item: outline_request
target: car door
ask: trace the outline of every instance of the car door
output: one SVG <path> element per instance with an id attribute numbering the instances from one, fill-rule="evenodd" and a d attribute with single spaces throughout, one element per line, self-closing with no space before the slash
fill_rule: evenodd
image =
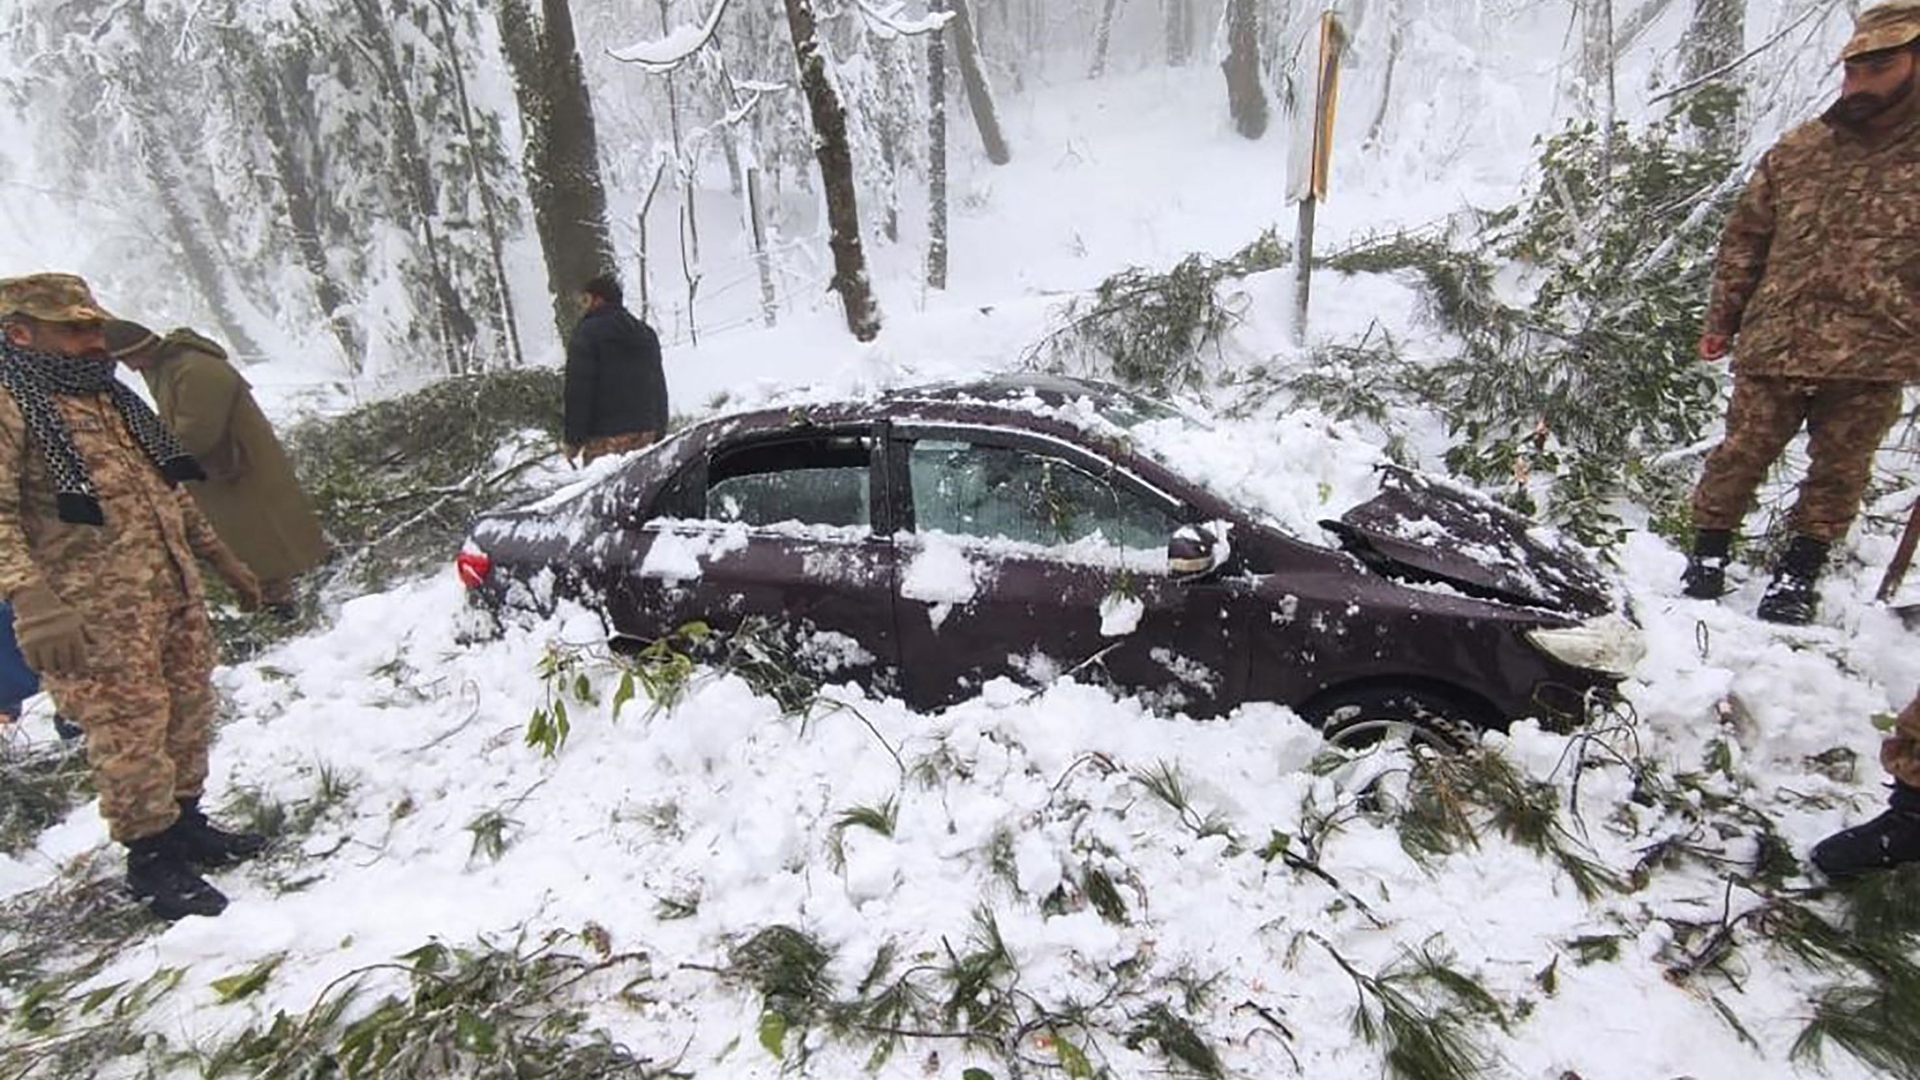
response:
<path id="1" fill-rule="evenodd" d="M 887 521 L 887 498 L 876 495 L 881 439 L 871 425 L 837 430 L 758 433 L 723 441 L 688 463 L 667 485 L 620 575 L 611 617 L 616 638 L 653 639 L 696 619 L 725 632 L 754 619 L 776 628 L 801 670 L 831 681 L 854 680 L 891 690 L 899 658 L 893 632 L 894 547 Z"/>
<path id="2" fill-rule="evenodd" d="M 936 425 L 894 426 L 889 451 L 901 529 L 897 537 L 896 632 L 908 699 L 925 707 L 956 701 L 1001 676 L 1036 687 L 1066 674 L 1142 694 L 1163 706 L 1205 715 L 1233 706 L 1244 690 L 1246 657 L 1236 626 L 1246 610 L 1218 582 L 1176 580 L 1167 568 L 1166 543 L 1187 514 L 1184 505 L 1084 447 L 1051 437 L 1003 429 Z"/>

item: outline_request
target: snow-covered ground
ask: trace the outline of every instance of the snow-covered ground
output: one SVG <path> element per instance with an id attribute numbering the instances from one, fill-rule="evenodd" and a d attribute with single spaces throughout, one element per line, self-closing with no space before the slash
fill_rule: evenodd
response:
<path id="1" fill-rule="evenodd" d="M 234 903 L 220 919 L 187 919 L 131 946 L 89 984 L 102 986 L 176 966 L 187 974 L 149 1015 L 175 1045 L 210 1045 L 285 1012 L 306 1013 L 337 978 L 437 940 L 457 945 L 599 929 L 614 952 L 645 952 L 647 980 L 632 1000 L 599 986 L 588 1021 L 638 1053 L 700 1076 L 859 1075 L 871 1050 L 813 1032 L 805 1065 L 764 1048 L 759 995 L 716 974 L 736 943 L 777 924 L 802 930 L 833 950 L 832 981 L 847 996 L 889 942 L 907 964 L 938 965 L 975 935 L 983 911 L 997 924 L 1031 1010 L 1088 1006 L 1089 1026 L 1032 1033 L 1020 1048 L 1034 1060 L 1070 1064 L 1062 1039 L 1123 1078 L 1162 1072 L 1166 1059 L 1121 1037 L 1155 1003 L 1189 1018 L 1232 1076 L 1379 1076 L 1381 1054 L 1354 1034 L 1355 985 L 1335 955 L 1373 975 L 1421 948 L 1448 953 L 1498 999 L 1508 1023 L 1483 1027 L 1495 1077 L 1633 1080 L 1797 1075 L 1786 1056 L 1826 978 L 1755 941 L 1742 951 L 1740 979 L 1668 977 L 1683 924 L 1714 923 L 1758 901 L 1705 859 L 1661 870 L 1642 888 L 1585 899 L 1562 869 L 1490 832 L 1478 846 L 1422 865 L 1362 793 L 1403 789 L 1406 759 L 1388 750 L 1328 765 L 1318 736 L 1285 708 L 1257 705 L 1215 722 L 1166 718 L 1088 687 L 990 685 L 979 699 L 929 717 L 839 686 L 807 718 L 789 717 L 737 678 L 700 676 L 678 707 L 649 714 L 643 698 L 614 713 L 612 669 L 588 662 L 589 700 L 569 698 L 570 740 L 550 759 L 523 741 L 529 714 L 549 701 L 537 671 L 554 642 L 590 651 L 599 623 L 578 611 L 474 647 L 453 640 L 461 594 L 450 573 L 343 603 L 327 628 L 218 674 L 232 707 L 214 754 L 213 798 L 248 788 L 288 804 L 331 799 L 314 832 L 256 866 L 215 875 Z M 1285 220 L 1280 141 L 1243 142 L 1204 105 L 1219 95 L 1217 73 L 1201 68 L 1048 91 L 1008 107 L 1018 158 L 1007 170 L 969 169 L 956 225 L 954 290 L 930 297 L 914 286 L 912 244 L 878 254 L 886 330 L 875 345 L 853 345 L 829 305 L 791 313 L 777 331 L 739 330 L 668 350 L 677 412 L 782 392 L 802 381 L 840 392 L 1009 367 L 1044 333 L 1061 297 L 1131 263 L 1165 265 L 1194 249 L 1223 255 Z M 1668 810 L 1631 803 L 1629 758 L 1702 781 L 1767 813 L 1795 851 L 1878 808 L 1873 714 L 1897 708 L 1920 680 L 1920 657 L 1896 616 L 1868 602 L 1893 538 L 1867 531 L 1828 582 L 1819 626 L 1787 631 L 1751 619 L 1760 583 L 1748 580 L 1718 605 L 1678 599 L 1679 553 L 1638 533 L 1618 549 L 1618 571 L 1652 648 L 1627 688 L 1633 725 L 1569 738 L 1523 722 L 1488 747 L 1559 793 L 1573 845 L 1623 875 L 1657 842 L 1697 829 Z M 1404 152 L 1342 157 L 1323 244 L 1511 199 L 1552 97 L 1535 83 L 1472 82 L 1488 99 L 1482 124 L 1468 105 L 1409 117 Z M 1413 290 L 1398 281 L 1325 277 L 1314 294 L 1314 334 L 1353 338 L 1376 321 L 1428 349 Z M 1241 463 L 1303 509 L 1326 502 L 1329 471 L 1357 459 L 1293 434 L 1318 431 L 1371 453 L 1367 433 L 1311 414 L 1292 416 L 1271 445 L 1308 458 L 1291 469 L 1251 453 Z M 1285 273 L 1241 282 L 1226 362 L 1289 361 Z M 102 823 L 87 807 L 0 866 L 0 896 L 36 888 L 106 843 Z M 873 1070 L 880 1077 L 1005 1072 L 986 1055 L 950 1038 L 914 1041 Z M 319 380 L 292 365 L 259 371 L 263 394 L 285 404 Z M 211 983 L 281 957 L 260 992 L 224 1002 Z M 1089 870 L 1115 883 L 1125 918 L 1104 918 L 1087 894 Z M 1753 855 L 1751 832 L 1690 838 L 1736 862 Z M 1807 761 L 1837 746 L 1858 756 L 1855 773 L 1837 780 Z M 891 833 L 842 822 L 849 810 L 891 806 Z M 1618 937 L 1618 958 L 1586 962 L 1577 940 Z M 1152 793 L 1154 777 L 1181 779 L 1189 813 Z M 44 706 L 1 739 L 45 739 Z M 377 970 L 363 1003 L 405 983 L 398 971 Z M 1324 877 L 1289 867 L 1311 836 Z M 1831 1076 L 1875 1075 L 1835 1050 Z"/>

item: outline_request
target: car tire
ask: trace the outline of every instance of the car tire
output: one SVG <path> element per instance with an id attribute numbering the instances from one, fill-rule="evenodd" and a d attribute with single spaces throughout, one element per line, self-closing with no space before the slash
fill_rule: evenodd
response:
<path id="1" fill-rule="evenodd" d="M 1333 690 L 1303 706 L 1300 714 L 1320 728 L 1326 741 L 1344 749 L 1361 749 L 1389 738 L 1406 742 L 1409 746 L 1453 754 L 1477 747 L 1481 732 L 1486 726 L 1480 713 L 1455 697 L 1439 691 L 1401 686 L 1358 686 Z"/>

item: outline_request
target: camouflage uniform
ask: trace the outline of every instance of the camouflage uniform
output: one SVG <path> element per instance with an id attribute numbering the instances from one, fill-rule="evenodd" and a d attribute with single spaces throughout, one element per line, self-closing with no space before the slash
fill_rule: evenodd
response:
<path id="1" fill-rule="evenodd" d="M 1809 472 L 1791 516 L 1795 533 L 1828 542 L 1843 536 L 1855 516 L 1876 450 L 1899 413 L 1902 385 L 1920 381 L 1920 110 L 1911 110 L 1903 124 L 1869 137 L 1821 119 L 1794 129 L 1764 156 L 1727 223 L 1720 247 L 1705 328 L 1706 335 L 1738 336 L 1733 363 L 1735 387 L 1725 440 L 1709 457 L 1693 500 L 1696 528 L 1730 530 L 1739 524 L 1768 468 L 1804 422 L 1811 435 Z"/>
<path id="2" fill-rule="evenodd" d="M 178 800 L 198 797 L 206 776 L 214 695 L 210 681 L 215 651 L 195 557 L 231 558 L 184 489 L 169 485 L 147 457 L 106 395 L 61 395 L 54 400 L 92 479 L 106 522 L 99 526 L 61 521 L 44 456 L 29 437 L 23 413 L 11 395 L 0 392 L 0 475 L 14 479 L 0 484 L 0 595 L 10 596 L 25 586 L 42 583 L 85 618 L 90 665 L 84 676 L 42 674 L 60 712 L 85 730 L 88 757 L 113 840 L 127 842 L 162 833 L 180 816 Z"/>
<path id="3" fill-rule="evenodd" d="M 1920 692 L 1902 711 L 1897 718 L 1894 733 L 1883 742 L 1880 757 L 1884 768 L 1897 780 L 1912 787 L 1920 788 Z"/>

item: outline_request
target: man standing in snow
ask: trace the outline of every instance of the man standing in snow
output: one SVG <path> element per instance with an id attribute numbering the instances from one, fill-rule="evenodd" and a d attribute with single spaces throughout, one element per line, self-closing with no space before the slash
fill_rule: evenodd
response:
<path id="1" fill-rule="evenodd" d="M 1920 96 L 1914 92 L 1920 55 L 1920 0 L 1889 0 L 1862 13 L 1841 55 L 1845 67 L 1840 98 L 1823 116 L 1790 132 L 1764 156 L 1724 228 L 1699 356 L 1715 362 L 1732 352 L 1735 380 L 1725 439 L 1709 456 L 1692 500 L 1696 538 L 1683 581 L 1685 595 L 1708 600 L 1722 595 L 1731 540 L 1769 468 L 1803 425 L 1808 429 L 1810 464 L 1789 519 L 1792 536 L 1757 611 L 1761 619 L 1803 625 L 1814 615 L 1816 583 L 1832 546 L 1850 527 L 1871 474 L 1873 455 L 1900 413 L 1903 385 L 1920 380 Z"/>
<path id="2" fill-rule="evenodd" d="M 328 550 L 321 526 L 298 481 L 291 462 L 244 380 L 219 345 L 187 328 L 176 329 L 163 338 L 138 323 L 114 319 L 105 325 L 106 343 L 111 355 L 142 375 L 155 401 L 161 418 L 209 477 L 187 486 L 223 541 L 259 578 L 266 611 L 286 622 L 296 617 L 294 579 L 323 560 Z"/>
<path id="3" fill-rule="evenodd" d="M 43 273 L 0 280 L 0 487 L 0 593 L 14 606 L 17 644 L 62 713 L 85 731 L 88 762 L 111 837 L 128 848 L 127 881 L 135 896 L 162 918 L 220 914 L 227 901 L 199 872 L 252 856 L 265 845 L 261 836 L 217 830 L 198 808 L 207 769 L 215 695 L 211 683 L 214 646 L 195 558 L 205 559 L 246 603 L 258 604 L 259 586 L 247 568 L 221 542 L 179 482 L 206 477 L 144 403 L 116 378 L 102 328 L 108 318 L 82 279 L 71 274 Z"/>
<path id="4" fill-rule="evenodd" d="M 669 410 L 659 342 L 653 329 L 624 309 L 622 288 L 612 275 L 601 275 L 586 283 L 582 295 L 584 314 L 568 343 L 564 395 L 564 449 L 569 460 L 579 457 L 584 465 L 598 457 L 640 449 L 652 444 L 664 433 Z"/>
<path id="5" fill-rule="evenodd" d="M 1882 743 L 1881 762 L 1894 780 L 1889 809 L 1876 819 L 1826 838 L 1813 849 L 1812 860 L 1830 877 L 1843 878 L 1920 860 L 1920 692 L 1897 717 L 1894 733 Z"/>

